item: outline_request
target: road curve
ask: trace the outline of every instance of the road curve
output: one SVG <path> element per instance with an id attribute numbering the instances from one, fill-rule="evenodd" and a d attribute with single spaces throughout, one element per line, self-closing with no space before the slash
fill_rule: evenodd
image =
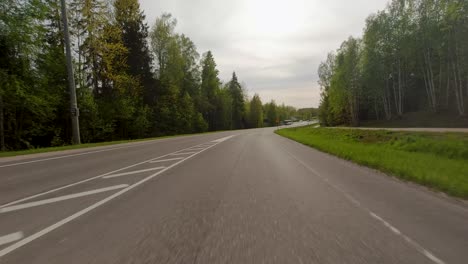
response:
<path id="1" fill-rule="evenodd" d="M 225 132 L 132 144 L 67 153 L 56 153 L 0 161 L 0 263 L 274 263 L 466 263 L 468 256 L 468 207 L 464 203 L 320 152 L 274 134 L 272 128 Z"/>

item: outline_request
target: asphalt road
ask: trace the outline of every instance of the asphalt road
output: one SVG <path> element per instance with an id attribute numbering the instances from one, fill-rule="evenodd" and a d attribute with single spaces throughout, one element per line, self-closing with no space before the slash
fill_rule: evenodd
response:
<path id="1" fill-rule="evenodd" d="M 276 135 L 269 128 L 263 129 L 217 133 L 97 148 L 4 159 L 0 159 L 0 263 L 219 263 L 468 263 L 468 207 L 464 203 L 322 153 Z"/>

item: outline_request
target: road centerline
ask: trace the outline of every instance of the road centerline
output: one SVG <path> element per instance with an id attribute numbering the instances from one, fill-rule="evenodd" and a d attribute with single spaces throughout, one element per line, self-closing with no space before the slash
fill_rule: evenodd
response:
<path id="1" fill-rule="evenodd" d="M 89 178 L 76 182 L 72 183 L 56 188 L 46 191 L 29 196 L 0 205 L 0 208 L 2 208 L 23 202 L 32 199 L 61 190 L 78 185 L 84 183 L 101 178 L 104 176 L 112 174 L 118 172 L 150 162 L 154 160 L 157 160 L 163 158 L 168 157 L 173 153 L 168 153 L 170 154 L 166 154 L 153 158 L 140 162 L 134 164 L 118 169 L 102 174 Z M 175 152 L 185 151 L 189 149 L 190 148 L 197 147 L 203 144 L 205 144 L 204 143 L 186 148 L 177 151 Z"/>
<path id="2" fill-rule="evenodd" d="M 79 211 L 74 214 L 59 221 L 29 236 L 24 238 L 9 246 L 1 250 L 0 251 L 0 258 L 21 247 L 47 234 L 64 225 L 106 203 L 123 194 L 139 186 L 163 173 L 201 153 L 217 145 L 226 140 L 223 140 L 201 151 L 195 153 L 147 177 L 131 185 L 126 188 L 103 199 L 93 204 L 86 208 Z M 229 138 L 234 137 L 234 135 L 230 137 Z M 164 156 L 171 155 L 168 154 Z"/>

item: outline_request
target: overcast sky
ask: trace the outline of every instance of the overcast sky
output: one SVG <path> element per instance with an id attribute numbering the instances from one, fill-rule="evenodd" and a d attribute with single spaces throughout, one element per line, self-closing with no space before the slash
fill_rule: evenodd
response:
<path id="1" fill-rule="evenodd" d="M 317 68 L 320 62 L 325 59 L 328 52 L 336 49 L 350 35 L 361 36 L 366 17 L 372 13 L 384 9 L 388 0 L 222 0 L 139 0 L 147 18 L 148 25 L 152 26 L 156 18 L 165 12 L 171 13 L 178 21 L 177 32 L 185 34 L 193 40 L 201 54 L 209 50 L 213 52 L 222 80 L 228 82 L 234 70 L 247 87 L 250 96 L 258 92 L 264 102 L 274 99 L 278 103 L 283 103 L 297 107 L 318 107 L 320 97 L 317 82 Z"/>

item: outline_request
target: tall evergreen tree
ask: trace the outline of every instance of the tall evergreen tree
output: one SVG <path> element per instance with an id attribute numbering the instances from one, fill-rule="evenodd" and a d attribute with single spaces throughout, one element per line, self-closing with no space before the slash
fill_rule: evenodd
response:
<path id="1" fill-rule="evenodd" d="M 249 113 L 249 121 L 250 127 L 255 128 L 263 127 L 263 109 L 261 100 L 258 94 L 255 94 L 250 102 Z"/>
<path id="2" fill-rule="evenodd" d="M 244 94 L 241 86 L 238 80 L 235 72 L 233 72 L 232 79 L 230 80 L 228 88 L 231 95 L 232 101 L 232 129 L 240 129 L 245 128 L 245 105 Z"/>
<path id="3" fill-rule="evenodd" d="M 210 131 L 216 130 L 219 126 L 219 116 L 217 116 L 217 97 L 219 92 L 220 86 L 220 81 L 218 77 L 218 72 L 214 58 L 210 50 L 203 56 L 202 63 L 201 86 L 201 99 L 200 108 L 203 115 L 205 119 L 208 122 Z"/>
<path id="4" fill-rule="evenodd" d="M 145 15 L 140 9 L 140 5 L 138 0 L 115 0 L 114 4 L 115 10 L 115 21 L 122 31 L 121 35 L 123 44 L 127 50 L 126 63 L 128 67 L 127 69 L 127 73 L 139 81 L 144 90 L 141 95 L 145 94 L 147 98 L 154 93 L 156 83 L 153 78 L 151 67 L 152 58 L 151 57 L 147 40 L 148 38 L 148 27 L 144 20 L 145 20 Z"/>

